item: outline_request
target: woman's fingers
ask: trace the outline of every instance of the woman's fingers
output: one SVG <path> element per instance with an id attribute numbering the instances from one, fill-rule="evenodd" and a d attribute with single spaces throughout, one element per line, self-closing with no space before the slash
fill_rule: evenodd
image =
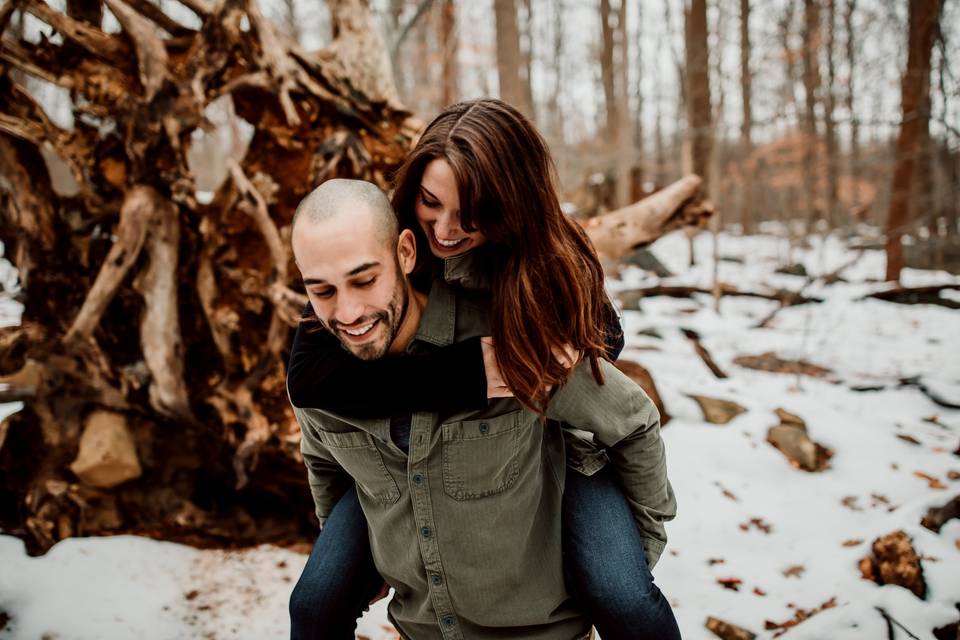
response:
<path id="1" fill-rule="evenodd" d="M 483 360 L 487 382 L 487 399 L 513 397 L 513 393 L 506 384 L 502 377 L 497 361 L 493 339 L 489 337 L 481 337 L 481 343 Z"/>
<path id="2" fill-rule="evenodd" d="M 553 352 L 554 356 L 562 365 L 568 369 L 572 368 L 579 362 L 582 357 L 582 352 L 575 349 L 568 342 L 560 348 L 553 348 Z"/>

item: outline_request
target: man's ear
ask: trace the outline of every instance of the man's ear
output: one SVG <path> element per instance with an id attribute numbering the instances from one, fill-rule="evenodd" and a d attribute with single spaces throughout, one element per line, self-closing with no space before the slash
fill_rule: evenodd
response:
<path id="1" fill-rule="evenodd" d="M 416 263 L 417 254 L 416 239 L 412 230 L 405 229 L 400 232 L 398 242 L 397 253 L 401 268 L 404 274 L 409 275 L 413 270 Z"/>

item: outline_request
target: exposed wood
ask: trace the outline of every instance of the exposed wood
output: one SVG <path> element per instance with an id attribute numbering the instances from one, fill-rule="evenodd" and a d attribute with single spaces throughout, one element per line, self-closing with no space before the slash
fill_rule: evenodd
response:
<path id="1" fill-rule="evenodd" d="M 18 272 L 24 309 L 21 327 L 0 332 L 0 354 L 5 360 L 0 398 L 24 400 L 25 409 L 3 421 L 0 472 L 15 487 L 0 506 L 0 529 L 21 533 L 31 553 L 41 553 L 64 536 L 135 532 L 202 545 L 305 541 L 316 537 L 299 447 L 299 433 L 284 394 L 285 352 L 305 299 L 293 274 L 286 236 L 295 205 L 319 181 L 330 176 L 357 177 L 386 185 L 421 125 L 407 113 L 365 89 L 360 69 L 331 60 L 329 53 L 308 54 L 277 34 L 253 0 L 226 0 L 216 5 L 186 0 L 204 21 L 198 30 L 185 29 L 142 0 L 106 0 L 124 31 L 114 36 L 101 31 L 98 0 L 71 0 L 69 16 L 38 0 L 24 0 L 23 7 L 64 36 L 32 42 L 5 37 L 0 68 L 0 240 Z M 229 167 L 229 176 L 215 192 L 199 197 L 193 172 L 186 160 L 196 129 L 209 129 L 206 112 L 216 99 L 232 100 L 231 112 L 252 124 L 255 134 Z M 140 477 L 129 475 L 132 463 L 106 480 L 88 464 L 73 467 L 87 414 L 98 411 L 123 415 L 142 467 Z M 76 120 L 73 130 L 60 129 L 13 77 L 22 72 L 69 89 Z M 79 189 L 75 196 L 57 197 L 40 150 L 54 151 L 66 161 Z M 73 498 L 119 478 L 124 488 L 78 512 Z M 371 59 L 386 59 L 382 41 L 365 40 Z M 370 15 L 365 1 L 352 4 Z"/>
<path id="2" fill-rule="evenodd" d="M 609 213 L 586 220 L 582 224 L 598 252 L 604 257 L 616 259 L 638 248 L 649 244 L 672 230 L 691 225 L 699 225 L 714 212 L 712 204 L 699 198 L 702 181 L 698 176 L 688 176 L 636 203 Z"/>
<path id="3" fill-rule="evenodd" d="M 931 507 L 922 518 L 921 525 L 935 533 L 939 533 L 941 528 L 948 520 L 960 518 L 960 496 L 956 496 L 945 504 L 939 507 Z"/>
<path id="4" fill-rule="evenodd" d="M 945 298 L 940 295 L 943 291 L 960 290 L 960 285 L 952 284 L 940 285 L 916 287 L 895 287 L 885 290 L 869 294 L 864 298 L 873 298 L 903 304 L 935 304 L 953 309 L 960 308 L 960 302 L 949 298 Z"/>
<path id="5" fill-rule="evenodd" d="M 144 98 L 148 103 L 155 97 L 167 76 L 166 69 L 168 62 L 167 51 L 157 28 L 147 19 L 135 11 L 122 0 L 103 0 L 117 18 L 127 35 L 133 42 L 136 50 L 141 83 L 144 89 Z"/>
<path id="6" fill-rule="evenodd" d="M 111 247 L 93 285 L 73 323 L 63 339 L 66 343 L 76 338 L 90 336 L 132 266 L 137 259 L 144 244 L 150 221 L 155 215 L 155 211 L 162 206 L 159 194 L 153 188 L 146 186 L 136 186 L 127 193 L 120 214 L 120 220 L 116 230 L 117 240 Z"/>
<path id="7" fill-rule="evenodd" d="M 684 335 L 692 344 L 697 354 L 714 375 L 717 379 L 723 379 L 728 377 L 716 363 L 706 349 L 702 344 L 698 333 L 690 329 L 680 328 Z"/>
<path id="8" fill-rule="evenodd" d="M 621 291 L 618 295 L 624 306 L 629 308 L 635 306 L 637 301 L 645 297 L 664 295 L 663 296 L 689 298 L 696 294 L 713 295 L 713 290 L 705 288 L 673 285 L 655 285 L 648 287 Z M 721 290 L 721 296 L 744 296 L 765 299 L 779 302 L 784 306 L 823 302 L 821 298 L 808 297 L 792 291 L 782 291 L 774 293 L 768 293 L 738 290 L 732 287 L 724 286 Z"/>

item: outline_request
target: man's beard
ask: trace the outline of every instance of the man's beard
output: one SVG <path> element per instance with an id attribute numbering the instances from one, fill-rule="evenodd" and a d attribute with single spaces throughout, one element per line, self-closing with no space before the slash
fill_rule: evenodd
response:
<path id="1" fill-rule="evenodd" d="M 403 322 L 406 313 L 409 296 L 407 290 L 405 278 L 400 277 L 394 291 L 394 295 L 386 310 L 375 313 L 361 320 L 361 323 L 379 321 L 385 329 L 385 340 L 356 345 L 351 345 L 339 337 L 342 330 L 337 327 L 337 323 L 333 322 L 327 328 L 339 338 L 342 347 L 356 357 L 363 360 L 373 360 L 381 358 L 386 354 L 393 342 Z M 380 329 L 376 326 L 374 332 Z"/>

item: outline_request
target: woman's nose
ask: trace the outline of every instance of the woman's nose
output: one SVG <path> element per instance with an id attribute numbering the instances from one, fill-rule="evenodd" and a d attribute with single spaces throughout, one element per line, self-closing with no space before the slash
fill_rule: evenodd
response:
<path id="1" fill-rule="evenodd" d="M 459 217 L 455 212 L 445 211 L 439 217 L 436 223 L 436 235 L 440 238 L 446 240 L 458 239 L 462 232 L 460 228 Z"/>

